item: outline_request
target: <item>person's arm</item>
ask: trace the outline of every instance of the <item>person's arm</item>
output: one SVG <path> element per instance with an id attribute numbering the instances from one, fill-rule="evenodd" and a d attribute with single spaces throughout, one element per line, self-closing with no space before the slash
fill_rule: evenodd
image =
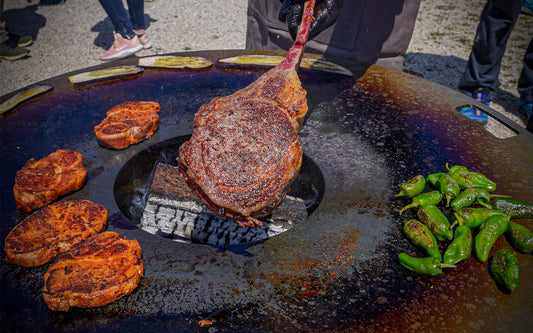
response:
<path id="1" fill-rule="evenodd" d="M 314 19 L 311 24 L 309 39 L 310 40 L 317 36 L 321 32 L 335 23 L 338 17 L 343 4 L 344 0 L 317 0 L 314 11 Z M 298 28 L 302 18 L 304 0 L 280 0 L 282 3 L 278 16 L 279 20 L 287 23 L 288 30 L 293 40 L 296 38 Z"/>

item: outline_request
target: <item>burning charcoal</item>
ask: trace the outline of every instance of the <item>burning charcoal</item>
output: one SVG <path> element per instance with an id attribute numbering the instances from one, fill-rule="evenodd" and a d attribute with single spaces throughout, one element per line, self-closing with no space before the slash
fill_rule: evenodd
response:
<path id="1" fill-rule="evenodd" d="M 209 210 L 202 203 L 188 187 L 175 167 L 160 163 L 155 168 L 140 226 L 145 231 L 181 242 L 191 242 L 214 245 L 236 244 L 253 242 L 262 240 L 288 230 L 307 218 L 307 212 L 304 202 L 300 199 L 288 196 L 281 207 L 270 216 L 262 219 L 263 226 L 259 228 L 241 228 L 232 221 L 216 216 Z"/>

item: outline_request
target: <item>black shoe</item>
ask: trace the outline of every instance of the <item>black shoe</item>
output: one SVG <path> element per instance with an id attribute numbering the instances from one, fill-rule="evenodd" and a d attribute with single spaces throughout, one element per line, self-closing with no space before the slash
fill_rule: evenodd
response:
<path id="1" fill-rule="evenodd" d="M 30 51 L 22 47 L 17 46 L 13 47 L 9 46 L 7 43 L 3 43 L 1 44 L 0 45 L 0 58 L 7 60 L 17 60 L 26 56 L 29 52 Z"/>
<path id="2" fill-rule="evenodd" d="M 29 35 L 25 36 L 21 36 L 13 34 L 9 32 L 8 33 L 9 39 L 8 46 L 15 46 L 24 47 L 29 45 L 33 42 L 33 38 Z"/>
<path id="3" fill-rule="evenodd" d="M 30 36 L 28 35 L 26 36 L 18 36 L 17 42 L 17 46 L 20 47 L 24 47 L 29 45 L 32 44 L 33 40 L 34 39 Z"/>

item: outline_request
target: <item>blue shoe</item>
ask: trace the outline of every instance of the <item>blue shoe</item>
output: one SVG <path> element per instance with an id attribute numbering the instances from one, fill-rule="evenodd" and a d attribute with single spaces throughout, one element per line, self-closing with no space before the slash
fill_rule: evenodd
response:
<path id="1" fill-rule="evenodd" d="M 523 111 L 524 112 L 525 112 L 527 116 L 526 120 L 531 118 L 533 106 L 533 101 L 520 101 L 520 106 Z"/>
<path id="2" fill-rule="evenodd" d="M 522 12 L 529 15 L 533 15 L 533 0 L 525 0 L 523 5 L 521 9 Z"/>
<path id="3" fill-rule="evenodd" d="M 469 106 L 461 109 L 460 112 L 465 116 L 475 121 L 484 127 L 488 124 L 488 115 L 480 110 L 473 106 Z M 488 106 L 490 105 L 490 101 L 485 93 L 479 92 L 475 92 L 472 96 L 474 99 Z"/>

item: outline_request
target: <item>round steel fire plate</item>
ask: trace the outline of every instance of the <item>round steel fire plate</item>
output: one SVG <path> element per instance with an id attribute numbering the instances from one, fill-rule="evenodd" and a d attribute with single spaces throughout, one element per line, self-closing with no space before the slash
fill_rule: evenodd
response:
<path id="1" fill-rule="evenodd" d="M 58 149 L 73 149 L 83 154 L 89 172 L 86 186 L 62 199 L 88 199 L 106 207 L 109 211 L 108 228 L 136 241 L 142 246 L 145 275 L 136 291 L 107 306 L 89 309 L 75 308 L 65 313 L 48 311 L 42 297 L 43 276 L 49 264 L 29 269 L 7 263 L 4 255 L 0 260 L 1 291 L 0 314 L 3 331 L 256 331 L 260 332 L 281 331 L 473 331 L 477 330 L 528 331 L 533 327 L 533 256 L 520 253 L 520 287 L 511 295 L 499 289 L 488 272 L 488 263 L 480 263 L 473 257 L 435 277 L 418 275 L 404 269 L 396 260 L 400 252 L 423 256 L 402 234 L 403 221 L 416 216 L 415 210 L 397 214 L 407 200 L 395 197 L 401 183 L 416 175 L 445 171 L 445 163 L 464 165 L 472 170 L 482 172 L 498 184 L 497 193 L 533 203 L 533 136 L 489 108 L 484 108 L 517 135 L 507 139 L 498 139 L 456 111 L 459 106 L 477 103 L 462 94 L 414 75 L 375 66 L 344 64 L 354 75 L 301 68 L 299 72 L 303 87 L 307 90 L 309 110 L 300 136 L 302 147 L 314 170 L 299 186 L 314 206 L 302 223 L 272 237 L 252 242 L 216 245 L 177 241 L 143 230 L 133 217 L 146 207 L 146 196 L 138 196 L 131 215 L 115 193 L 117 184 L 132 186 L 123 193 L 147 190 L 150 180 L 140 185 L 117 176 L 129 163 L 151 149 L 191 134 L 194 112 L 215 97 L 230 95 L 254 81 L 266 68 L 243 65 L 217 67 L 217 60 L 244 54 L 269 52 L 231 50 L 177 53 L 207 58 L 215 64 L 203 69 L 163 69 L 139 67 L 135 57 L 55 77 L 38 84 L 54 87 L 40 90 L 37 97 L 22 102 L 1 115 L 1 240 L 28 215 L 16 209 L 12 190 L 15 174 L 31 158 L 39 159 Z M 93 129 L 112 106 L 131 100 L 159 102 L 161 106 L 159 130 L 147 140 L 120 151 L 99 147 Z M 72 75 L 119 66 L 130 66 L 125 76 L 75 83 L 68 80 Z M 510 247 L 502 236 L 492 250 Z M 149 175 L 155 166 L 152 159 L 145 166 Z M 171 162 L 178 156 L 171 150 L 166 158 Z M 533 230 L 533 220 L 520 221 Z M 0 97 L 2 103 L 19 92 Z"/>

